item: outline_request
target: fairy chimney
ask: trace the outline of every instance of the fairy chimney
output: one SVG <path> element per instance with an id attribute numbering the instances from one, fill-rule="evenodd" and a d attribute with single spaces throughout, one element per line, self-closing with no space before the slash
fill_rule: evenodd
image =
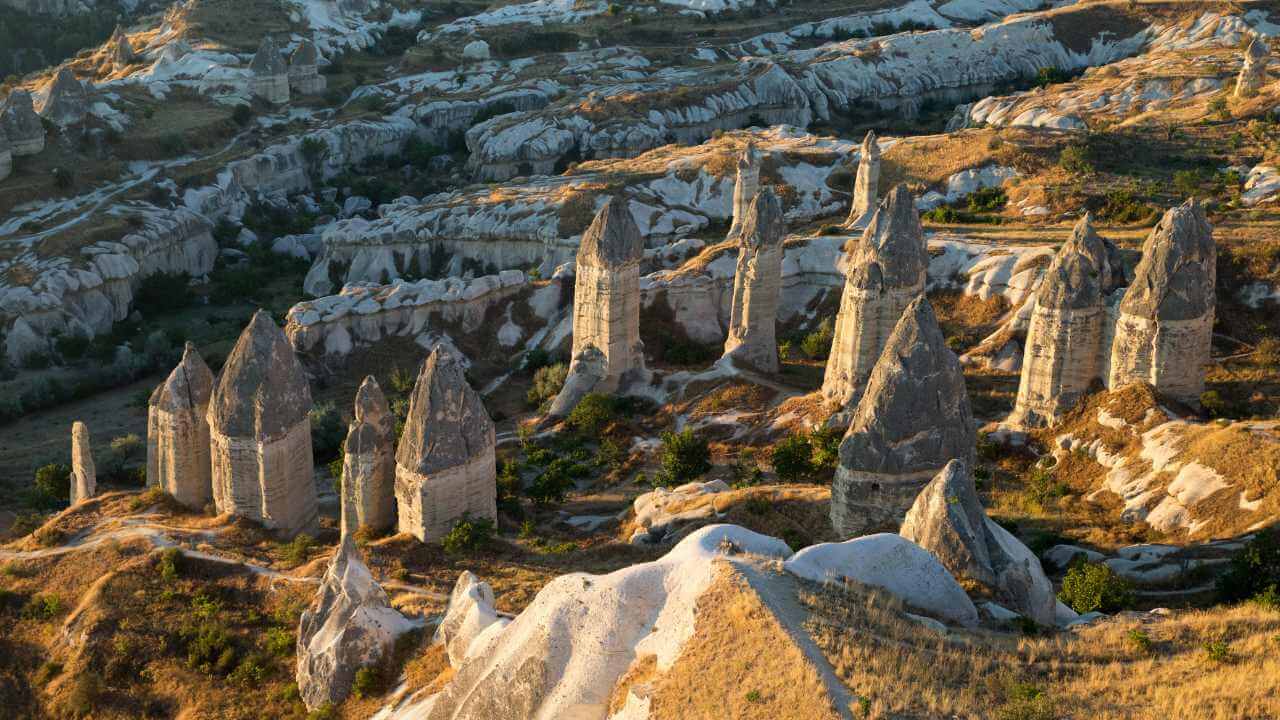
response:
<path id="1" fill-rule="evenodd" d="M 315 45 L 310 40 L 302 40 L 290 57 L 288 71 L 289 83 L 291 90 L 300 95 L 313 95 L 323 93 L 327 85 L 326 78 L 318 73 L 319 54 Z"/>
<path id="2" fill-rule="evenodd" d="M 1256 94 L 1267 82 L 1267 67 L 1269 63 L 1269 48 L 1265 41 L 1259 36 L 1255 36 L 1245 50 L 1243 57 L 1243 64 L 1238 75 L 1234 93 L 1236 97 L 1250 97 Z"/>
<path id="3" fill-rule="evenodd" d="M 733 200 L 733 213 L 731 225 L 728 234 L 728 239 L 735 239 L 742 231 L 744 221 L 759 188 L 760 162 L 761 158 L 753 143 L 749 140 L 737 159 L 737 172 Z"/>
<path id="4" fill-rule="evenodd" d="M 193 344 L 187 342 L 180 362 L 150 396 L 148 412 L 147 472 L 148 484 L 160 488 L 181 504 L 194 509 L 202 509 L 213 500 L 209 426 L 207 416 L 214 383 L 213 375 Z"/>
<path id="5" fill-rule="evenodd" d="M 39 115 L 35 112 L 30 94 L 24 90 L 14 90 L 9 95 L 5 102 L 0 108 L 0 126 L 8 138 L 12 155 L 18 157 L 34 155 L 44 150 L 46 132 Z"/>
<path id="6" fill-rule="evenodd" d="M 375 379 L 370 375 L 364 379 L 355 397 L 354 418 L 350 424 L 344 447 L 343 480 L 342 488 L 343 518 L 352 525 L 351 530 L 363 528 L 379 531 L 391 528 L 395 520 L 395 420 L 389 409 L 384 395 Z"/>
<path id="7" fill-rule="evenodd" d="M 846 222 L 847 227 L 863 227 L 869 222 L 876 207 L 880 169 L 880 150 L 874 131 L 868 131 L 861 146 L 860 157 L 854 185 L 851 210 Z"/>
<path id="8" fill-rule="evenodd" d="M 136 58 L 129 40 L 127 36 L 118 24 L 108 44 L 108 51 L 114 71 L 119 71 L 134 63 Z"/>
<path id="9" fill-rule="evenodd" d="M 70 504 L 75 505 L 96 496 L 96 469 L 92 453 L 91 440 L 87 426 L 82 421 L 75 421 L 72 426 L 71 441 L 71 473 Z"/>
<path id="10" fill-rule="evenodd" d="M 210 401 L 208 416 L 210 434 L 213 496 L 217 511 L 251 519 L 284 534 L 293 534 L 314 526 L 317 514 L 317 498 L 314 478 L 309 413 L 312 401 L 306 375 L 285 335 L 264 310 L 257 311 L 227 358 Z"/>
<path id="11" fill-rule="evenodd" d="M 272 104 L 284 104 L 290 100 L 290 88 L 288 68 L 274 40 L 271 35 L 265 35 L 257 52 L 250 63 L 251 79 L 250 88 L 253 94 Z"/>
<path id="12" fill-rule="evenodd" d="M 496 521 L 496 484 L 495 429 L 479 396 L 467 383 L 461 358 L 447 348 L 437 347 L 424 363 L 411 396 L 407 419 L 396 452 L 395 487 L 399 531 L 410 533 L 423 542 L 440 540 L 464 517 Z"/>
<path id="13" fill-rule="evenodd" d="M 64 67 L 59 71 L 49 87 L 46 99 L 40 111 L 40 116 L 59 126 L 65 126 L 79 122 L 85 117 L 88 107 L 88 99 L 85 87 L 70 70 Z"/>
<path id="14" fill-rule="evenodd" d="M 783 253 L 784 224 L 780 202 L 772 190 L 766 189 L 757 194 L 747 211 L 738 239 L 739 252 L 735 276 L 730 323 L 723 355 L 761 372 L 774 373 L 780 368 L 775 334 Z"/>

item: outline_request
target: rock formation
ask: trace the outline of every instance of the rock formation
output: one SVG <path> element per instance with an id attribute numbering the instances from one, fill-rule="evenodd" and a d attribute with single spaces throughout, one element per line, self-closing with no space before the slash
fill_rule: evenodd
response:
<path id="1" fill-rule="evenodd" d="M 318 73 L 319 55 L 318 50 L 310 40 L 302 40 L 290 57 L 288 71 L 289 85 L 292 91 L 300 95 L 313 95 L 323 93 L 327 86 L 326 78 Z"/>
<path id="2" fill-rule="evenodd" d="M 999 603 L 1042 625 L 1053 626 L 1056 600 L 1052 584 L 1045 575 L 1039 561 L 1027 547 L 987 517 L 978 498 L 969 466 L 958 460 L 952 460 L 925 486 L 906 515 L 899 534 L 934 554 L 949 571 L 958 578 L 972 580 L 991 589 Z"/>
<path id="3" fill-rule="evenodd" d="M 1114 245 L 1098 236 L 1092 228 L 1090 215 L 1086 214 L 1076 225 L 1072 235 L 1060 249 L 1047 270 L 1036 293 L 1024 347 L 1020 383 L 1015 407 L 1009 422 L 1019 426 L 1035 426 L 1056 421 L 1079 400 L 1095 380 L 1101 381 L 1107 373 L 1104 363 L 1103 340 L 1106 330 L 1106 298 L 1114 287 L 1112 279 L 1118 262 Z"/>
<path id="4" fill-rule="evenodd" d="M 731 224 L 728 234 L 730 240 L 738 237 L 750 207 L 759 190 L 759 181 L 761 157 L 754 144 L 749 140 L 737 159 L 737 172 L 733 200 L 733 212 Z"/>
<path id="5" fill-rule="evenodd" d="M 96 496 L 96 469 L 92 453 L 91 440 L 87 426 L 82 421 L 75 421 L 72 426 L 71 441 L 71 477 L 70 500 L 72 506 Z"/>
<path id="6" fill-rule="evenodd" d="M 852 227 L 862 227 L 868 223 L 876 206 L 880 168 L 880 151 L 874 131 L 868 131 L 862 144 L 853 192 L 851 209 L 846 224 Z"/>
<path id="7" fill-rule="evenodd" d="M 296 680 L 301 697 L 307 708 L 312 710 L 327 704 L 339 704 L 350 695 L 355 674 L 361 668 L 376 664 L 393 648 L 397 637 L 412 628 L 413 624 L 390 606 L 386 593 L 374 579 L 363 561 L 351 535 L 344 534 L 327 570 L 315 602 L 301 616 L 298 633 Z"/>
<path id="8" fill-rule="evenodd" d="M 258 310 L 240 336 L 225 363 L 210 402 L 208 417 L 210 434 L 213 496 L 218 511 L 252 519 L 289 535 L 311 527 L 317 518 L 317 500 L 313 469 L 309 413 L 312 403 L 306 376 L 284 334 L 265 311 Z"/>
<path id="9" fill-rule="evenodd" d="M 1242 67 L 1238 75 L 1234 93 L 1236 97 L 1250 97 L 1256 94 L 1267 82 L 1267 67 L 1269 63 L 1269 48 L 1263 37 L 1255 36 L 1248 45 L 1244 53 Z"/>
<path id="10" fill-rule="evenodd" d="M 495 429 L 479 396 L 467 383 L 461 359 L 446 347 L 437 347 L 423 365 L 410 400 L 408 414 L 396 453 L 395 487 L 399 531 L 411 533 L 421 541 L 432 542 L 444 537 L 463 516 L 496 521 Z"/>
<path id="11" fill-rule="evenodd" d="M 43 150 L 45 143 L 45 130 L 39 116 L 35 111 L 30 94 L 24 90 L 13 90 L 0 108 L 0 124 L 8 138 L 13 156 L 17 157 L 33 155 Z"/>
<path id="12" fill-rule="evenodd" d="M 484 639 L 477 643 L 477 639 L 499 631 L 511 621 L 507 618 L 499 616 L 494 607 L 494 594 L 489 584 L 480 581 L 474 573 L 464 570 L 459 576 L 451 593 L 446 611 L 436 630 L 434 641 L 445 645 L 450 666 L 458 669 L 466 659 L 472 646 L 483 645 Z"/>
<path id="13" fill-rule="evenodd" d="M 973 463 L 976 433 L 959 360 L 946 346 L 928 299 L 921 296 L 912 301 L 893 330 L 871 374 L 867 386 L 839 448 L 839 461 L 832 487 L 831 518 L 837 533 L 845 538 L 879 530 L 895 530 L 923 486 L 952 458 Z"/>
<path id="14" fill-rule="evenodd" d="M 1193 199 L 1166 213 L 1145 241 L 1141 260 L 1119 306 L 1111 352 L 1109 388 L 1118 389 L 1130 383 L 1142 382 L 1150 384 L 1159 394 L 1192 404 L 1198 404 L 1204 381 L 1204 366 L 1209 362 L 1215 309 L 1216 249 L 1211 227 L 1198 203 Z"/>
<path id="15" fill-rule="evenodd" d="M 48 89 L 47 96 L 40 112 L 40 116 L 59 126 L 64 126 L 79 122 L 84 118 L 88 108 L 88 99 L 85 87 L 70 70 L 64 67 L 58 73 Z"/>
<path id="16" fill-rule="evenodd" d="M 766 189 L 756 195 L 746 213 L 738 238 L 739 252 L 735 275 L 730 324 L 723 355 L 761 372 L 774 373 L 780 368 L 775 333 L 783 252 L 784 226 L 781 204 L 772 190 Z"/>
<path id="17" fill-rule="evenodd" d="M 384 395 L 375 379 L 368 375 L 356 393 L 354 418 L 350 424 L 344 447 L 343 481 L 342 488 L 343 517 L 351 522 L 351 531 L 361 528 L 384 530 L 393 526 L 395 519 L 395 420 L 389 409 Z"/>
<path id="18" fill-rule="evenodd" d="M 891 190 L 875 211 L 860 240 L 852 244 L 848 251 L 845 282 L 835 326 L 832 346 L 826 366 L 822 391 L 823 398 L 842 412 L 849 412 L 855 407 L 891 332 L 911 301 L 923 293 L 928 265 L 928 254 L 913 196 L 904 184 Z"/>
<path id="19" fill-rule="evenodd" d="M 4 180 L 12 173 L 12 149 L 2 122 L 0 124 L 0 181 Z"/>
<path id="20" fill-rule="evenodd" d="M 575 285 L 572 356 L 574 360 L 569 379 L 552 405 L 566 413 L 588 392 L 613 393 L 643 369 L 643 347 L 639 334 L 639 265 L 643 255 L 643 240 L 625 201 L 611 198 L 600 210 L 583 235 L 577 255 Z M 588 349 L 595 349 L 601 356 L 600 368 L 584 361 L 595 356 Z"/>
<path id="21" fill-rule="evenodd" d="M 214 376 L 192 343 L 187 342 L 181 360 L 164 382 L 157 387 L 150 396 L 148 411 L 147 474 L 148 484 L 162 489 L 180 503 L 194 509 L 202 509 L 213 500 L 210 452 L 210 435 L 207 416 L 214 383 Z"/>
<path id="22" fill-rule="evenodd" d="M 260 46 L 250 64 L 250 70 L 253 76 L 250 83 L 252 94 L 272 104 L 283 104 L 289 101 L 290 93 L 289 70 L 272 36 L 268 34 L 264 36 Z"/>
<path id="23" fill-rule="evenodd" d="M 112 66 L 115 71 L 119 71 L 131 65 L 135 60 L 135 55 L 129 40 L 118 24 L 108 43 L 108 52 L 112 62 Z"/>

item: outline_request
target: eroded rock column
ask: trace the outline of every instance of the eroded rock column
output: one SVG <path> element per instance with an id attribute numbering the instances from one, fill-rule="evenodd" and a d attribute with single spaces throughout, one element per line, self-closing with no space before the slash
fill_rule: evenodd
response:
<path id="1" fill-rule="evenodd" d="M 292 91 L 302 95 L 313 95 L 325 92 L 327 84 L 326 78 L 318 73 L 319 53 L 314 44 L 308 40 L 303 40 L 291 55 L 288 68 L 289 84 Z"/>
<path id="2" fill-rule="evenodd" d="M 344 445 L 343 483 L 342 487 L 343 517 L 352 531 L 364 528 L 379 531 L 392 527 L 395 521 L 395 420 L 389 409 L 384 395 L 375 379 L 368 375 L 356 393 L 354 415 Z"/>
<path id="3" fill-rule="evenodd" d="M 868 131 L 861 146 L 859 162 L 856 174 L 850 213 L 845 224 L 851 227 L 863 227 L 870 221 L 877 204 L 878 185 L 880 170 L 880 151 L 874 131 Z"/>
<path id="4" fill-rule="evenodd" d="M 147 473 L 148 485 L 159 487 L 183 505 L 195 509 L 202 509 L 213 500 L 209 426 L 207 416 L 214 383 L 214 376 L 192 343 L 187 342 L 180 362 L 161 385 L 155 389 L 150 397 L 148 411 Z"/>
<path id="5" fill-rule="evenodd" d="M 76 421 L 72 424 L 71 441 L 71 475 L 70 502 L 73 506 L 93 497 L 96 495 L 96 467 L 93 459 L 90 433 L 84 422 Z"/>
<path id="6" fill-rule="evenodd" d="M 737 172 L 733 200 L 733 216 L 727 238 L 734 239 L 740 234 L 749 209 L 759 190 L 760 156 L 753 142 L 749 141 L 737 159 Z"/>
<path id="7" fill-rule="evenodd" d="M 42 117 L 59 126 L 69 125 L 81 121 L 88 110 L 88 99 L 84 85 L 65 67 L 59 71 L 48 90 L 46 99 L 39 113 Z"/>
<path id="8" fill-rule="evenodd" d="M 1234 93 L 1236 97 L 1246 98 L 1255 95 L 1267 83 L 1267 67 L 1269 63 L 1269 48 L 1266 42 L 1259 36 L 1255 36 L 1251 41 L 1244 52 L 1243 65 L 1238 75 Z"/>
<path id="9" fill-rule="evenodd" d="M 775 336 L 785 228 L 780 202 L 771 190 L 766 189 L 756 195 L 748 210 L 739 237 L 739 252 L 736 270 L 730 324 L 723 355 L 758 371 L 772 373 L 780 368 Z"/>
<path id="10" fill-rule="evenodd" d="M 31 95 L 26 90 L 14 90 L 9 95 L 0 111 L 0 123 L 9 139 L 13 156 L 18 157 L 33 155 L 42 151 L 45 145 L 45 130 L 39 116 L 34 109 Z"/>
<path id="11" fill-rule="evenodd" d="M 135 61 L 135 55 L 131 45 L 121 26 L 117 25 L 113 34 L 108 43 L 108 51 L 112 62 L 113 70 L 120 71 L 126 68 Z"/>
<path id="12" fill-rule="evenodd" d="M 265 35 L 257 51 L 250 64 L 250 70 L 253 76 L 250 83 L 250 88 L 254 95 L 274 104 L 283 104 L 288 102 L 290 97 L 290 88 L 288 68 L 274 40 L 271 35 Z"/>

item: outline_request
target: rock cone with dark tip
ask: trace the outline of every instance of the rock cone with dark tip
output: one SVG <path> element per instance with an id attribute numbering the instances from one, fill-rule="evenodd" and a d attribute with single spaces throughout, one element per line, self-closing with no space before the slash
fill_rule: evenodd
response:
<path id="1" fill-rule="evenodd" d="M 46 100 L 40 111 L 42 117 L 59 126 L 64 126 L 79 122 L 84 118 L 88 108 L 88 97 L 84 86 L 69 69 L 64 67 L 58 73 L 48 90 Z"/>
<path id="2" fill-rule="evenodd" d="M 351 531 L 363 528 L 379 531 L 391 528 L 395 521 L 395 420 L 389 409 L 384 395 L 375 379 L 368 375 L 356 393 L 354 414 L 344 445 L 343 484 L 342 502 L 347 511 L 343 516 L 352 524 Z"/>
<path id="3" fill-rule="evenodd" d="M 729 328 L 723 355 L 761 372 L 774 373 L 780 368 L 775 335 L 783 254 L 784 225 L 781 204 L 771 190 L 766 189 L 758 194 L 751 205 L 739 237 L 739 252 L 736 270 Z"/>
<path id="4" fill-rule="evenodd" d="M 202 509 L 213 500 L 210 451 L 210 437 L 207 416 L 215 378 L 193 344 L 187 342 L 180 362 L 150 396 L 148 408 L 147 479 L 150 486 L 158 487 L 189 508 Z"/>
<path id="5" fill-rule="evenodd" d="M 130 41 L 118 24 L 108 43 L 108 50 L 114 70 L 119 71 L 131 65 L 135 60 L 135 56 Z"/>

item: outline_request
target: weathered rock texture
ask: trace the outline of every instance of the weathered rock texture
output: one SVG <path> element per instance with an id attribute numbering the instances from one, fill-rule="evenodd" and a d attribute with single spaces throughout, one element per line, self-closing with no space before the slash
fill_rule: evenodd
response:
<path id="1" fill-rule="evenodd" d="M 344 535 L 326 573 L 315 603 L 301 615 L 298 634 L 296 679 L 302 700 L 310 710 L 328 704 L 339 704 L 349 696 L 356 671 L 377 663 L 393 648 L 397 637 L 414 626 L 390 605 L 386 594 L 372 577 L 350 535 Z"/>
<path id="2" fill-rule="evenodd" d="M 1256 94 L 1267 82 L 1267 67 L 1269 63 L 1269 48 L 1266 42 L 1260 37 L 1254 37 L 1244 52 L 1243 65 L 1237 78 L 1234 94 L 1238 97 L 1250 97 Z"/>
<path id="3" fill-rule="evenodd" d="M 822 393 L 825 400 L 843 412 L 855 407 L 890 335 L 909 303 L 923 293 L 928 265 L 928 253 L 913 196 L 905 185 L 897 185 L 876 210 L 861 239 L 850 247 L 840 309 L 837 315 L 831 351 L 826 365 Z"/>
<path id="4" fill-rule="evenodd" d="M 972 580 L 991 589 L 1000 603 L 1043 625 L 1053 626 L 1056 600 L 1052 584 L 1045 575 L 1039 561 L 1029 549 L 986 516 L 976 492 L 969 468 L 963 461 L 952 460 L 925 486 L 906 515 L 899 534 L 934 554 L 949 571 L 958 578 Z"/>
<path id="5" fill-rule="evenodd" d="M 731 316 L 728 334 L 724 347 L 724 355 L 753 369 L 770 373 L 779 371 L 779 360 L 775 336 L 785 229 L 780 202 L 772 190 L 766 189 L 756 195 L 747 212 L 738 238 L 739 252 L 735 275 Z"/>
<path id="6" fill-rule="evenodd" d="M 874 131 L 868 131 L 863 142 L 854 185 L 851 210 L 847 220 L 847 225 L 855 227 L 864 226 L 869 222 L 876 206 L 880 168 L 880 151 Z"/>
<path id="7" fill-rule="evenodd" d="M 450 595 L 447 608 L 434 636 L 434 642 L 444 644 L 451 668 L 460 668 L 466 659 L 471 648 L 481 636 L 499 631 L 509 623 L 510 619 L 498 615 L 494 606 L 495 602 L 493 591 L 488 583 L 482 582 L 472 572 L 464 570 L 460 575 Z"/>
<path id="8" fill-rule="evenodd" d="M 1093 229 L 1088 214 L 1075 227 L 1072 235 L 1060 249 L 1047 270 L 1036 293 L 1024 348 L 1020 383 L 1015 407 L 1009 422 L 1023 426 L 1035 426 L 1054 422 L 1077 403 L 1095 381 L 1101 382 L 1106 374 L 1104 347 L 1107 296 L 1115 288 L 1112 280 L 1118 259 L 1114 245 L 1098 236 Z"/>
<path id="9" fill-rule="evenodd" d="M 423 365 L 410 400 L 409 411 L 396 453 L 395 487 L 399 532 L 408 532 L 424 542 L 439 540 L 464 516 L 496 521 L 495 428 L 478 395 L 466 382 L 462 360 L 447 348 L 437 347 Z"/>
<path id="10" fill-rule="evenodd" d="M 1212 230 L 1201 207 L 1192 199 L 1180 206 L 1169 210 L 1147 238 L 1134 278 L 1119 305 L 1111 354 L 1109 387 L 1116 390 L 1130 383 L 1144 382 L 1150 384 L 1159 394 L 1196 405 L 1203 389 L 1205 365 L 1209 362 L 1215 309 L 1216 253 Z"/>
<path id="11" fill-rule="evenodd" d="M 252 76 L 250 87 L 253 94 L 273 104 L 288 103 L 290 96 L 289 70 L 272 36 L 266 34 L 250 64 Z"/>
<path id="12" fill-rule="evenodd" d="M 307 40 L 303 40 L 290 56 L 288 71 L 289 83 L 291 90 L 301 95 L 313 95 L 325 92 L 327 84 L 326 78 L 318 73 L 319 56 L 318 51 L 314 44 Z"/>
<path id="13" fill-rule="evenodd" d="M 213 499 L 218 510 L 261 522 L 265 527 L 291 534 L 311 527 L 316 520 L 317 504 L 313 467 L 309 413 L 312 401 L 305 373 L 287 339 L 264 310 L 255 314 L 230 353 L 211 398 L 208 415 L 211 445 Z"/>
<path id="14" fill-rule="evenodd" d="M 45 130 L 40 120 L 39 115 L 35 112 L 30 94 L 24 90 L 13 90 L 0 108 L 0 125 L 8 137 L 12 153 L 16 157 L 26 156 L 36 154 L 43 150 L 45 143 Z"/>
<path id="15" fill-rule="evenodd" d="M 75 505 L 96 495 L 96 469 L 92 453 L 91 440 L 87 426 L 82 421 L 75 421 L 72 426 L 71 441 L 71 475 L 70 504 Z"/>
<path id="16" fill-rule="evenodd" d="M 749 141 L 738 157 L 736 179 L 733 198 L 733 215 L 728 235 L 730 239 L 736 238 L 741 232 L 748 211 L 758 192 L 761 158 L 753 142 Z"/>
<path id="17" fill-rule="evenodd" d="M 5 179 L 12 173 L 12 148 L 2 123 L 0 123 L 0 182 Z"/>
<path id="18" fill-rule="evenodd" d="M 567 412 L 588 392 L 612 393 L 643 369 L 643 346 L 639 334 L 639 265 L 643 255 L 643 240 L 625 201 L 610 198 L 601 209 L 583 235 L 577 255 L 575 284 L 572 355 L 574 361 L 569 380 L 552 406 Z M 602 368 L 585 365 L 578 360 L 595 356 L 588 351 L 593 348 L 601 355 Z M 587 377 L 578 376 L 589 368 L 591 375 Z M 593 382 L 587 382 L 597 374 L 599 378 Z"/>
<path id="19" fill-rule="evenodd" d="M 84 85 L 79 81 L 69 69 L 63 68 L 58 73 L 49 88 L 45 102 L 40 111 L 42 117 L 59 126 L 63 126 L 82 121 L 88 109 L 88 100 Z"/>
<path id="20" fill-rule="evenodd" d="M 921 295 L 908 306 L 892 332 L 876 364 L 839 449 L 839 461 L 832 487 L 831 518 L 837 533 L 845 537 L 883 530 L 895 530 L 921 489 L 949 460 L 960 459 L 971 465 L 975 451 L 976 433 L 959 360 L 946 345 L 929 302 Z"/>
<path id="21" fill-rule="evenodd" d="M 207 416 L 214 383 L 214 376 L 192 343 L 187 342 L 181 360 L 165 381 L 154 390 L 149 401 L 148 414 L 147 483 L 160 488 L 186 507 L 201 509 L 213 500 L 209 426 Z"/>
<path id="22" fill-rule="evenodd" d="M 118 24 L 108 43 L 108 52 L 112 62 L 113 69 L 117 71 L 126 68 L 134 62 L 136 58 L 130 41 Z"/>
<path id="23" fill-rule="evenodd" d="M 353 420 L 350 424 L 344 447 L 342 498 L 344 509 L 343 518 L 351 524 L 350 530 L 365 528 L 383 530 L 392 527 L 395 521 L 395 420 L 390 412 L 384 395 L 375 379 L 368 375 L 364 380 L 356 394 Z"/>

